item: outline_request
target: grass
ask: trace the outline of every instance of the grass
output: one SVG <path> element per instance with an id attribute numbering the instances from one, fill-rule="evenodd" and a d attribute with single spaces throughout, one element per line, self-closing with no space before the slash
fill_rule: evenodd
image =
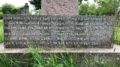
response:
<path id="1" fill-rule="evenodd" d="M 3 32 L 3 22 L 4 21 L 0 20 L 0 43 L 3 42 L 4 37 Z"/>
<path id="2" fill-rule="evenodd" d="M 24 57 L 25 54 L 22 55 L 21 60 L 18 60 L 19 55 L 14 55 L 11 59 L 11 57 L 5 54 L 1 55 L 0 56 L 0 67 L 120 67 L 120 60 L 118 61 L 111 59 L 111 57 L 109 58 L 105 56 L 100 57 L 102 56 L 100 55 L 90 55 L 86 54 L 88 55 L 79 56 L 79 59 L 77 54 L 69 54 L 71 53 L 67 54 L 68 53 L 64 54 L 46 54 L 48 55 L 44 54 L 40 54 L 37 48 L 31 48 L 29 49 L 30 53 L 25 60 Z M 76 60 L 79 60 L 79 62 L 76 62 Z M 16 56 L 17 58 L 15 58 Z"/>
<path id="3" fill-rule="evenodd" d="M 29 56 L 28 55 L 26 59 L 24 59 L 22 58 L 21 60 L 15 59 L 15 55 L 14 58 L 10 58 L 10 57 L 4 54 L 2 55 L 0 55 L 0 67 L 77 67 L 75 66 L 74 57 L 76 57 L 72 54 L 68 55 L 69 54 L 63 55 L 65 54 L 61 54 L 57 55 L 59 54 L 55 55 L 57 54 L 42 55 L 40 54 L 37 48 L 29 48 L 30 53 Z"/>
<path id="4" fill-rule="evenodd" d="M 115 29 L 115 33 L 114 40 L 115 38 L 115 43 L 120 44 L 120 27 L 116 27 Z"/>
<path id="5" fill-rule="evenodd" d="M 31 48 L 29 49 L 31 53 L 31 57 L 32 61 L 35 61 L 33 62 L 35 63 L 31 62 L 33 63 L 30 65 L 33 65 L 28 67 L 76 67 L 75 64 L 74 60 L 75 62 L 75 55 L 71 54 L 67 55 L 69 54 L 63 55 L 65 54 L 56 54 L 42 55 L 40 54 L 37 48 Z M 29 65 L 29 64 L 28 63 L 28 65 Z"/>

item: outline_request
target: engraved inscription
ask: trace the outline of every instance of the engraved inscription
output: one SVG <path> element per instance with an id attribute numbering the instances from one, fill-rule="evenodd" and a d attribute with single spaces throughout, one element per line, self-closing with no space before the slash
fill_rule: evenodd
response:
<path id="1" fill-rule="evenodd" d="M 42 47 L 59 48 L 65 47 L 68 48 L 82 48 L 91 47 L 89 48 L 98 47 L 111 47 L 112 45 L 113 29 L 114 23 L 113 25 L 114 19 L 114 17 L 112 16 L 103 17 L 101 16 L 97 17 L 99 16 L 39 16 L 41 15 L 37 16 L 33 15 L 32 16 L 24 15 L 5 15 L 4 18 L 5 24 L 4 22 L 5 39 L 4 37 L 5 42 L 5 46 L 9 48 L 21 48 L 28 47 L 28 45 L 32 45 L 36 47 Z"/>

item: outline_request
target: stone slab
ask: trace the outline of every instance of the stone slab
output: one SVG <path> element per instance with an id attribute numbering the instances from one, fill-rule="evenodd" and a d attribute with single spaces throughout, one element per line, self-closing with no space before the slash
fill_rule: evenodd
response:
<path id="1" fill-rule="evenodd" d="M 108 53 L 106 54 L 113 53 L 120 53 L 120 46 L 118 45 L 114 45 L 114 47 L 112 48 L 106 49 L 108 48 L 85 48 L 87 49 L 83 48 L 79 49 L 69 48 L 60 48 L 62 49 L 58 48 L 53 48 L 55 49 L 51 48 L 42 48 L 38 49 L 41 50 L 38 52 L 43 53 Z M 4 44 L 0 44 L 0 53 L 19 53 L 17 54 L 22 53 L 29 53 L 29 48 L 17 48 L 15 49 L 16 48 L 13 49 L 8 48 L 10 49 L 7 48 L 7 50 L 4 46 Z"/>
<path id="2" fill-rule="evenodd" d="M 5 47 L 10 48 L 25 48 L 31 45 L 35 47 L 40 47 L 57 48 L 94 48 L 112 48 L 113 44 L 112 46 L 113 40 L 114 16 L 51 16 L 33 15 L 4 15 L 4 30 L 5 34 L 4 37 L 4 41 Z"/>

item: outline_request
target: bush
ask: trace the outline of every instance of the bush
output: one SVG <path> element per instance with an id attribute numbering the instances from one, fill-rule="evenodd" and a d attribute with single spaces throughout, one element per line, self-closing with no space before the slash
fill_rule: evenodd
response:
<path id="1" fill-rule="evenodd" d="M 15 14 L 16 13 L 18 9 L 16 9 L 13 5 L 9 4 L 5 4 L 2 6 L 2 10 L 3 14 Z"/>
<path id="2" fill-rule="evenodd" d="M 88 11 L 89 5 L 87 4 L 81 4 L 79 7 L 79 15 L 88 15 Z"/>

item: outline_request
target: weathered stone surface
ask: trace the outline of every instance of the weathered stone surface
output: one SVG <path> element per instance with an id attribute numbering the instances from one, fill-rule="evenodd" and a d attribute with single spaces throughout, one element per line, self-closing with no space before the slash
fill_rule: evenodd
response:
<path id="1" fill-rule="evenodd" d="M 78 0 L 42 0 L 42 6 L 41 15 L 70 15 L 68 16 L 73 15 L 78 15 Z"/>
<path id="2" fill-rule="evenodd" d="M 112 47 L 113 29 L 113 27 L 114 17 L 112 16 L 103 17 L 99 16 L 98 17 L 94 16 L 95 17 L 91 16 L 44 16 L 38 15 L 40 16 L 34 15 L 31 16 L 27 15 L 5 15 L 4 18 L 5 22 L 4 26 L 5 32 L 4 43 L 6 47 L 11 48 L 21 48 L 26 47 L 30 44 L 36 47 L 42 47 L 59 48 L 96 48 L 94 47 L 101 48 L 108 48 Z"/>

